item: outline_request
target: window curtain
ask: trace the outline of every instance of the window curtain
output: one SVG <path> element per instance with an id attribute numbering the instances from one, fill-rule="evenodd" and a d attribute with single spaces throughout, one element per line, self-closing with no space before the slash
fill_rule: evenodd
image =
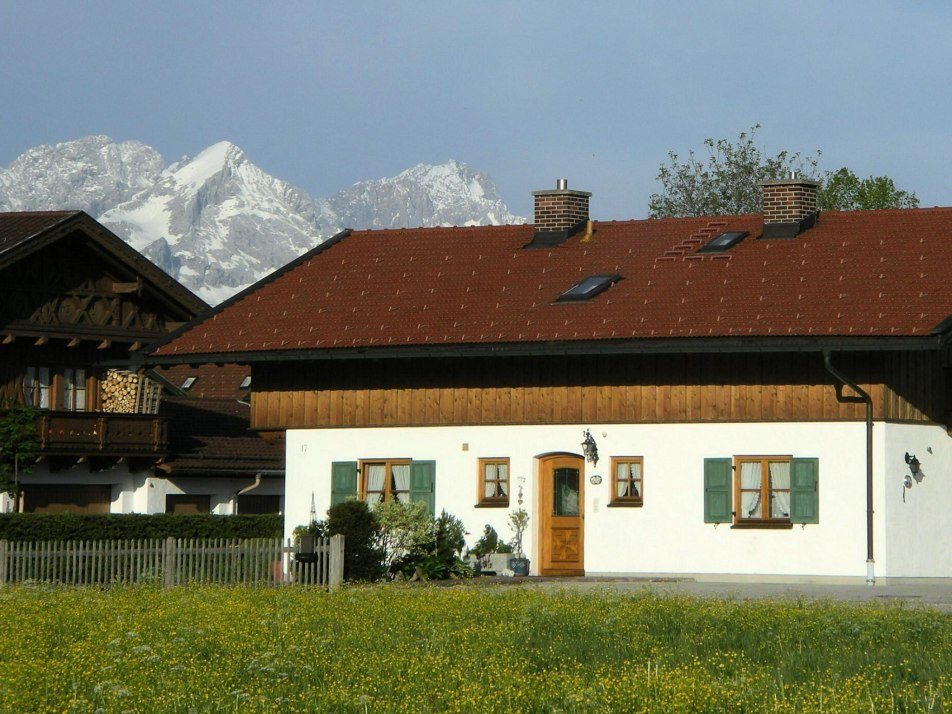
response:
<path id="1" fill-rule="evenodd" d="M 50 371 L 48 367 L 27 367 L 24 383 L 24 394 L 26 403 L 41 409 L 49 409 Z"/>
<path id="2" fill-rule="evenodd" d="M 483 479 L 484 489 L 484 498 L 506 498 L 508 494 L 508 465 L 504 463 L 484 463 L 484 470 Z"/>
<path id="3" fill-rule="evenodd" d="M 85 384 L 85 370 L 81 369 L 65 368 L 63 378 L 63 387 L 64 395 L 62 401 L 63 408 L 73 411 L 85 411 L 85 397 L 86 393 Z"/>
<path id="4" fill-rule="evenodd" d="M 788 518 L 790 514 L 790 462 L 773 462 L 768 464 L 769 482 L 769 487 L 771 498 L 771 518 Z"/>
<path id="5" fill-rule="evenodd" d="M 496 465 L 496 476 L 498 481 L 497 486 L 498 486 L 496 496 L 502 498 L 506 498 L 508 494 L 508 464 L 502 463 Z"/>
<path id="6" fill-rule="evenodd" d="M 616 498 L 632 497 L 635 498 L 639 497 L 638 484 L 640 481 L 640 464 L 632 462 L 624 462 L 616 464 Z"/>
<path id="7" fill-rule="evenodd" d="M 577 469 L 562 468 L 554 470 L 553 497 L 554 495 L 553 514 L 559 516 L 573 516 L 579 514 L 579 473 Z"/>
<path id="8" fill-rule="evenodd" d="M 383 464 L 370 464 L 365 467 L 366 471 L 366 492 L 365 499 L 370 507 L 384 500 L 385 494 L 384 494 L 386 474 L 386 466 Z"/>
<path id="9" fill-rule="evenodd" d="M 396 464 L 392 466 L 392 474 L 391 493 L 393 498 L 403 503 L 410 503 L 410 464 Z"/>
<path id="10" fill-rule="evenodd" d="M 761 518 L 761 468 L 759 462 L 743 462 L 741 466 L 741 485 L 740 501 L 741 515 L 742 519 Z"/>

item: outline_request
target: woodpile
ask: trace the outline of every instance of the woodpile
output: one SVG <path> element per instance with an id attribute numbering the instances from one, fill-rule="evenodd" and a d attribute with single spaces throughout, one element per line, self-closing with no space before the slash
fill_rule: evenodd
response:
<path id="1" fill-rule="evenodd" d="M 136 411 L 137 398 L 140 376 L 134 373 L 121 370 L 108 370 L 101 384 L 100 390 L 102 411 L 113 413 L 132 413 Z"/>
<path id="2" fill-rule="evenodd" d="M 111 413 L 135 413 L 154 414 L 158 412 L 161 387 L 155 382 L 147 377 L 125 370 L 108 370 L 100 384 L 100 395 L 101 411 Z"/>

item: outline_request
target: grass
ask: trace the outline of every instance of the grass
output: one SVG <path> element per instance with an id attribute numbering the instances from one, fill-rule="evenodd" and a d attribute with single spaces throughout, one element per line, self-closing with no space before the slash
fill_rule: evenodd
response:
<path id="1" fill-rule="evenodd" d="M 5 624 L 0 643 L 0 711 L 5 712 L 596 712 L 952 712 L 952 616 L 923 608 L 781 601 L 720 601 L 640 594 L 542 592 L 527 588 L 349 587 L 335 594 L 303 589 L 250 589 L 218 587 L 78 589 L 23 587 L 0 590 L 0 614 Z"/>

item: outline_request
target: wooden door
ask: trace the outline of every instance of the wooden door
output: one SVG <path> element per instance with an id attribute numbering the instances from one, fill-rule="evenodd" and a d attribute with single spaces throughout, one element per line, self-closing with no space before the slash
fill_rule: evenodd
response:
<path id="1" fill-rule="evenodd" d="M 542 460 L 540 466 L 540 531 L 539 535 L 541 564 L 539 571 L 541 575 L 584 575 L 584 509 L 583 460 L 576 456 L 553 456 Z"/>

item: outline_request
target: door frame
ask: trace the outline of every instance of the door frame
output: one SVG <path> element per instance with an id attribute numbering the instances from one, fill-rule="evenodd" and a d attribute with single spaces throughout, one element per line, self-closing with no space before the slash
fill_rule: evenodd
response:
<path id="1" fill-rule="evenodd" d="M 539 523 L 536 534 L 538 539 L 539 567 L 538 571 L 540 575 L 584 576 L 584 502 L 585 461 L 582 455 L 569 452 L 556 452 L 538 456 L 537 483 Z M 579 512 L 577 517 L 555 516 L 551 513 L 552 496 L 551 471 L 553 464 L 563 460 L 572 462 L 572 466 L 577 466 L 579 473 Z M 575 520 L 579 536 L 579 553 L 577 567 L 553 567 L 551 563 L 552 531 L 554 518 Z"/>

